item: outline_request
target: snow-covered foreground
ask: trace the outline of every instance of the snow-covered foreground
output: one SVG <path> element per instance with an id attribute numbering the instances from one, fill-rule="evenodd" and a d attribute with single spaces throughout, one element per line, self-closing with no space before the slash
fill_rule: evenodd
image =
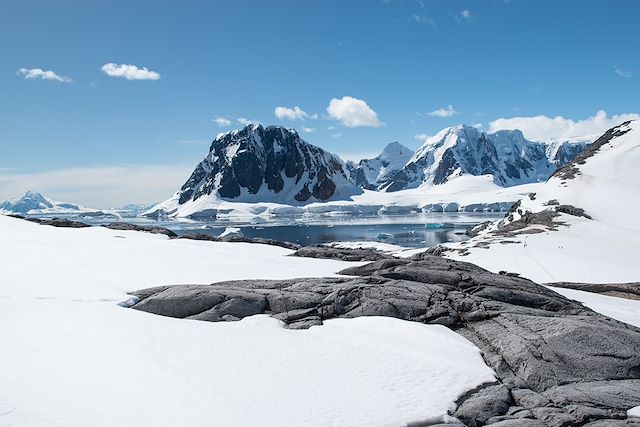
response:
<path id="1" fill-rule="evenodd" d="M 457 396 L 482 383 L 495 380 L 493 372 L 484 364 L 477 348 L 452 331 L 438 325 L 425 325 L 388 318 L 335 319 L 308 330 L 285 330 L 279 322 L 266 316 L 255 316 L 238 322 L 214 323 L 168 318 L 119 307 L 116 303 L 126 298 L 125 291 L 163 284 L 202 283 L 241 278 L 282 278 L 331 275 L 352 263 L 290 257 L 290 251 L 277 247 L 247 244 L 169 240 L 163 236 L 98 228 L 66 229 L 42 226 L 0 215 L 0 364 L 3 368 L 0 384 L 0 425 L 393 425 L 429 419 L 441 419 Z"/>

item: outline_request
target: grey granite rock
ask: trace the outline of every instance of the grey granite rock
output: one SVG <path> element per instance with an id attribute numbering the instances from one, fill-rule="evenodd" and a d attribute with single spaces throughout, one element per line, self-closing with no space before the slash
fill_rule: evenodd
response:
<path id="1" fill-rule="evenodd" d="M 529 280 L 517 276 L 493 274 L 475 265 L 420 253 L 412 259 L 380 259 L 365 265 L 348 268 L 340 273 L 353 277 L 296 279 L 279 281 L 259 280 L 232 281 L 203 285 L 165 286 L 133 292 L 140 300 L 132 308 L 168 316 L 215 321 L 228 321 L 259 313 L 267 313 L 281 320 L 290 328 L 306 328 L 335 317 L 386 316 L 425 323 L 446 325 L 461 334 L 479 347 L 487 364 L 495 370 L 500 383 L 493 385 L 485 385 L 461 397 L 454 415 L 468 426 L 492 425 L 505 426 L 554 426 L 581 425 L 600 420 L 618 420 L 626 418 L 626 410 L 640 404 L 640 329 L 606 317 Z M 319 254 L 325 249 L 311 248 Z"/>

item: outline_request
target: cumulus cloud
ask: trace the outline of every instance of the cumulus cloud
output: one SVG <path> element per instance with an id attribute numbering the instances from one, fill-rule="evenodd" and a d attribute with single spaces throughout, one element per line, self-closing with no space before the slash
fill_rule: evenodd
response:
<path id="1" fill-rule="evenodd" d="M 175 192 L 180 183 L 185 181 L 193 169 L 193 164 L 171 166 L 163 165 L 126 165 L 61 169 L 25 174 L 0 171 L 0 201 L 21 196 L 28 190 L 38 191 L 54 199 L 74 203 L 78 203 L 91 208 L 108 208 L 120 206 L 131 202 L 138 203 L 153 203 L 167 199 Z"/>
<path id="2" fill-rule="evenodd" d="M 113 77 L 120 77 L 125 78 L 128 80 L 157 80 L 161 78 L 160 74 L 145 67 L 140 68 L 135 65 L 127 64 L 123 64 L 107 63 L 102 66 L 101 69 L 106 75 Z"/>
<path id="3" fill-rule="evenodd" d="M 461 14 L 462 18 L 468 21 L 469 20 L 471 19 L 471 14 L 469 9 L 466 9 L 462 10 L 460 14 Z"/>
<path id="4" fill-rule="evenodd" d="M 414 138 L 422 142 L 422 143 L 427 142 L 425 141 L 431 137 L 431 136 L 424 133 L 422 133 L 414 135 Z"/>
<path id="5" fill-rule="evenodd" d="M 317 114 L 310 115 L 298 106 L 291 108 L 281 106 L 277 106 L 274 110 L 274 113 L 277 118 L 281 120 L 292 120 L 317 119 Z"/>
<path id="6" fill-rule="evenodd" d="M 218 116 L 215 117 L 211 120 L 216 123 L 219 127 L 225 127 L 230 126 L 232 122 L 228 119 L 224 117 Z"/>
<path id="7" fill-rule="evenodd" d="M 542 115 L 527 117 L 500 118 L 489 123 L 489 131 L 493 132 L 504 129 L 520 129 L 527 138 L 533 140 L 560 140 L 574 138 L 585 138 L 592 139 L 599 136 L 610 128 L 628 120 L 633 120 L 640 119 L 640 115 L 635 113 L 628 113 L 610 116 L 604 111 L 600 109 L 595 115 L 582 120 L 573 120 L 561 116 L 551 117 Z"/>
<path id="8" fill-rule="evenodd" d="M 254 120 L 249 119 L 242 117 L 241 117 L 237 119 L 237 121 L 240 125 L 245 126 L 252 124 L 258 124 L 261 122 Z"/>
<path id="9" fill-rule="evenodd" d="M 311 133 L 315 132 L 316 129 L 311 127 L 304 127 L 303 125 L 302 130 L 307 133 Z"/>
<path id="10" fill-rule="evenodd" d="M 615 73 L 621 77 L 631 78 L 633 76 L 631 72 L 629 71 L 627 71 L 619 67 L 614 65 L 614 69 Z"/>
<path id="11" fill-rule="evenodd" d="M 20 68 L 17 73 L 23 75 L 25 79 L 40 79 L 44 80 L 57 81 L 65 83 L 71 83 L 73 80 L 69 77 L 61 76 L 50 70 L 43 70 L 39 68 L 34 68 L 30 69 L 24 68 Z"/>
<path id="12" fill-rule="evenodd" d="M 358 127 L 380 127 L 384 125 L 379 119 L 377 113 L 363 100 L 349 96 L 345 96 L 339 99 L 337 98 L 332 98 L 326 110 L 331 118 L 338 121 L 344 126 L 353 128 Z"/>
<path id="13" fill-rule="evenodd" d="M 435 110 L 426 114 L 430 116 L 440 117 L 445 118 L 451 117 L 456 114 L 458 114 L 458 112 L 454 109 L 452 105 L 448 105 L 448 107 Z"/>

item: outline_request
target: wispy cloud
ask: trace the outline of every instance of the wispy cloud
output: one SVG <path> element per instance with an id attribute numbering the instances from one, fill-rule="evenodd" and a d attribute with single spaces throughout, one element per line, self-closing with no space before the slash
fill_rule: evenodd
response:
<path id="1" fill-rule="evenodd" d="M 526 117 L 500 118 L 489 123 L 489 131 L 493 132 L 504 129 L 520 129 L 527 138 L 534 140 L 559 140 L 583 137 L 588 138 L 596 137 L 600 135 L 610 128 L 628 120 L 635 120 L 640 119 L 640 114 L 632 113 L 628 113 L 610 116 L 604 111 L 600 109 L 595 115 L 582 120 L 574 120 L 560 116 L 552 117 L 542 115 Z"/>
<path id="2" fill-rule="evenodd" d="M 58 75 L 53 71 L 49 70 L 45 70 L 38 68 L 26 69 L 28 68 L 21 68 L 17 71 L 19 75 L 23 75 L 25 79 L 39 79 L 52 81 L 56 81 L 66 83 L 72 83 L 73 80 L 70 77 Z"/>
<path id="3" fill-rule="evenodd" d="M 621 77 L 630 78 L 633 76 L 632 72 L 625 70 L 615 65 L 614 66 L 614 70 L 617 75 Z"/>
<path id="4" fill-rule="evenodd" d="M 461 11 L 460 14 L 463 19 L 467 21 L 471 20 L 471 13 L 469 9 L 465 9 Z"/>
<path id="5" fill-rule="evenodd" d="M 340 138 L 344 135 L 341 133 L 335 133 L 331 135 L 332 137 L 338 139 L 336 138 Z"/>
<path id="6" fill-rule="evenodd" d="M 149 68 L 143 67 L 139 68 L 138 66 L 129 64 L 123 64 L 107 63 L 102 66 L 101 69 L 107 76 L 125 78 L 128 80 L 159 80 L 161 76 L 158 72 L 147 69 Z"/>
<path id="7" fill-rule="evenodd" d="M 411 15 L 410 20 L 416 23 L 421 24 L 428 24 L 434 26 L 436 26 L 435 21 L 428 15 L 423 13 L 421 14 L 416 13 Z"/>
<path id="8" fill-rule="evenodd" d="M 294 106 L 293 108 L 278 106 L 274 109 L 274 113 L 277 118 L 281 120 L 289 120 L 293 121 L 295 120 L 314 119 L 318 118 L 317 114 L 310 115 L 298 106 Z"/>
<path id="9" fill-rule="evenodd" d="M 230 126 L 232 122 L 228 119 L 224 117 L 220 116 L 217 116 L 211 119 L 214 123 L 215 123 L 220 127 L 225 127 Z"/>
<path id="10" fill-rule="evenodd" d="M 304 127 L 303 125 L 302 130 L 307 133 L 311 133 L 315 132 L 316 129 L 312 127 Z"/>
<path id="11" fill-rule="evenodd" d="M 426 113 L 427 115 L 432 116 L 444 118 L 452 117 L 454 115 L 459 113 L 454 109 L 452 105 L 449 105 L 445 108 L 440 108 L 431 112 Z"/>
<path id="12" fill-rule="evenodd" d="M 377 114 L 364 100 L 355 98 L 350 96 L 345 96 L 339 99 L 337 98 L 332 98 L 326 110 L 331 119 L 339 121 L 343 126 L 352 128 L 359 127 L 380 127 L 385 125 L 379 119 Z"/>

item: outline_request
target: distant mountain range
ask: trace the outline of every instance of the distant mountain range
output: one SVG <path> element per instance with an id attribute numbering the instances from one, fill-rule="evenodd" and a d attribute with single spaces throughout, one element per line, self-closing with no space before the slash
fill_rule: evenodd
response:
<path id="1" fill-rule="evenodd" d="M 588 142 L 535 142 L 527 140 L 519 130 L 505 130 L 494 133 L 486 133 L 467 125 L 459 125 L 442 130 L 436 135 L 428 139 L 405 165 L 378 185 L 378 189 L 385 191 L 395 191 L 417 187 L 424 184 L 441 184 L 462 175 L 492 175 L 495 183 L 504 187 L 535 182 L 545 181 L 555 170 L 572 160 L 588 146 Z"/>
<path id="2" fill-rule="evenodd" d="M 37 192 L 27 191 L 25 195 L 18 199 L 6 201 L 0 203 L 0 212 L 23 215 L 40 213 L 44 214 L 49 213 L 81 213 L 87 209 L 75 204 L 55 201 L 48 198 Z"/>
<path id="3" fill-rule="evenodd" d="M 242 129 L 220 134 L 213 140 L 208 154 L 197 166 L 187 181 L 173 197 L 149 210 L 148 214 L 162 211 L 169 214 L 186 205 L 192 206 L 191 210 L 199 210 L 194 205 L 205 205 L 207 201 L 221 200 L 252 203 L 259 202 L 272 202 L 295 205 L 345 199 L 362 193 L 363 189 L 390 192 L 430 185 L 442 184 L 463 175 L 490 175 L 495 183 L 501 187 L 544 181 L 557 169 L 572 160 L 589 145 L 586 141 L 535 142 L 527 140 L 519 130 L 485 133 L 473 127 L 462 125 L 447 128 L 430 138 L 415 152 L 397 142 L 387 145 L 379 156 L 357 162 L 345 162 L 337 156 L 303 140 L 295 130 L 279 126 L 264 126 L 252 123 Z"/>

